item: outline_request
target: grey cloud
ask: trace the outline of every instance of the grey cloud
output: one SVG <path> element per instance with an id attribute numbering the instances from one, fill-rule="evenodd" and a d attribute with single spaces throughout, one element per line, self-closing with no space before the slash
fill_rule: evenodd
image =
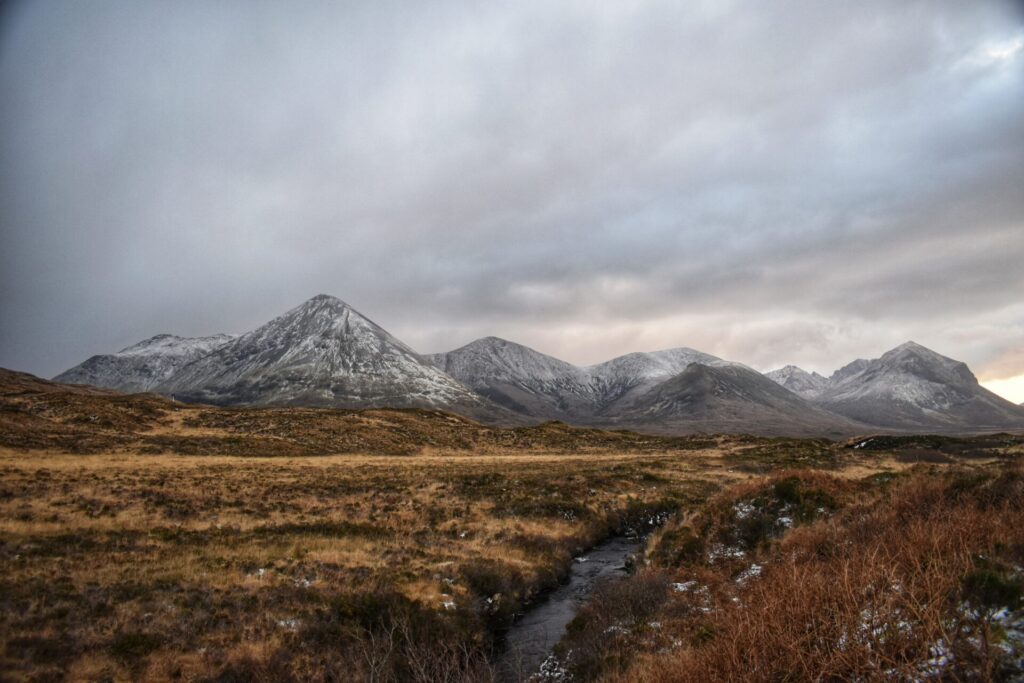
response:
<path id="1" fill-rule="evenodd" d="M 878 2 L 558 3 L 523 2 L 504 6 L 469 3 L 48 3 L 13 5 L 0 27 L 0 314 L 0 364 L 50 375 L 86 357 L 164 330 L 188 334 L 244 330 L 320 291 L 336 293 L 422 351 L 443 350 L 484 334 L 500 334 L 582 363 L 634 349 L 688 345 L 763 367 L 797 361 L 823 371 L 911 338 L 988 369 L 1024 345 L 1017 299 L 1024 288 L 1024 136 L 1024 50 L 998 57 L 1024 38 L 1024 16 L 1014 2 Z"/>

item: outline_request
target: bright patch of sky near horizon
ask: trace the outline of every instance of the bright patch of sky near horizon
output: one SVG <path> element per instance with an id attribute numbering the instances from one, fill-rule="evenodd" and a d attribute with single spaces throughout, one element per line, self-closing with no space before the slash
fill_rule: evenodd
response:
<path id="1" fill-rule="evenodd" d="M 1024 374 L 1015 377 L 999 380 L 993 380 L 982 382 L 982 386 L 1014 403 L 1020 404 L 1024 404 Z"/>
<path id="2" fill-rule="evenodd" d="M 503 336 L 580 365 L 628 352 L 686 345 L 764 370 L 791 363 L 826 374 L 857 357 L 872 358 L 909 339 L 968 363 L 983 382 L 1012 399 L 1024 373 L 1024 24 L 1021 2 L 985 0 L 719 2 L 517 3 L 143 2 L 12 3 L 0 10 L 0 365 L 50 376 L 94 354 L 116 350 L 163 331 L 186 335 L 245 331 L 321 292 L 337 295 L 423 353 L 449 349 L 485 335 Z"/>

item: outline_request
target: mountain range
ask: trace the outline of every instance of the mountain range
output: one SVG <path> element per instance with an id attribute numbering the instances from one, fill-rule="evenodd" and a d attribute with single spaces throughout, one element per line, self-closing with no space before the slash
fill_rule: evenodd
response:
<path id="1" fill-rule="evenodd" d="M 632 353 L 598 365 L 579 367 L 513 342 L 494 337 L 486 337 L 450 352 L 426 356 L 433 364 L 475 391 L 515 411 L 532 417 L 577 420 L 603 414 L 615 414 L 617 407 L 629 404 L 632 399 L 645 393 L 659 383 L 677 375 L 693 363 L 724 363 L 719 358 L 687 348 L 645 353 Z"/>
<path id="2" fill-rule="evenodd" d="M 631 353 L 597 365 L 579 367 L 506 340 L 489 336 L 450 352 L 428 356 L 441 369 L 479 393 L 516 412 L 538 419 L 557 419 L 576 424 L 610 427 L 627 427 L 662 433 L 702 431 L 810 434 L 859 432 L 864 428 L 840 416 L 823 411 L 749 367 L 688 348 Z"/>
<path id="3" fill-rule="evenodd" d="M 152 391 L 183 401 L 225 405 L 427 408 L 452 412 L 497 425 L 557 420 L 576 424 L 663 433 L 714 432 L 838 436 L 879 431 L 925 431 L 962 432 L 1024 429 L 1024 410 L 981 387 L 966 365 L 909 342 L 873 360 L 856 360 L 827 377 L 792 366 L 762 374 L 744 365 L 688 348 L 632 353 L 592 366 L 577 366 L 504 339 L 489 336 L 445 353 L 421 355 L 338 298 L 321 294 L 246 334 L 188 338 L 162 334 L 115 353 L 95 356 L 53 378 L 59 382 L 87 384 L 129 392 Z"/>

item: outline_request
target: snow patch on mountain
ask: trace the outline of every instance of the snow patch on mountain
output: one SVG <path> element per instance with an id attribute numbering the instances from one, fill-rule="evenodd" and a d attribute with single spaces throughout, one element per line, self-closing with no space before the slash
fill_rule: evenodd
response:
<path id="1" fill-rule="evenodd" d="M 532 381 L 556 383 L 570 377 L 578 378 L 581 374 L 579 368 L 568 363 L 533 350 L 528 347 L 496 337 L 484 337 L 451 352 L 432 354 L 424 356 L 438 367 L 454 377 L 477 378 L 485 375 L 490 378 L 509 382 Z"/>
<path id="2" fill-rule="evenodd" d="M 785 367 L 765 373 L 767 377 L 793 392 L 805 398 L 814 398 L 829 386 L 829 380 L 816 372 L 810 373 L 794 365 L 786 365 Z"/>
<path id="3" fill-rule="evenodd" d="M 473 342 L 453 351 L 428 356 L 435 365 L 483 395 L 516 411 L 536 417 L 594 422 L 628 408 L 635 399 L 659 384 L 681 373 L 694 363 L 716 366 L 735 365 L 716 357 L 690 348 L 678 348 L 652 352 L 635 352 L 598 364 L 582 367 L 574 365 L 519 344 L 495 337 L 487 337 Z"/>
<path id="4" fill-rule="evenodd" d="M 127 392 L 150 391 L 185 365 L 205 356 L 233 339 L 233 335 L 223 334 L 192 338 L 166 334 L 160 334 L 114 353 L 93 356 L 82 363 L 54 377 L 57 382 L 85 384 Z"/>
<path id="5" fill-rule="evenodd" d="M 828 378 L 831 383 L 839 382 L 844 380 L 863 371 L 868 365 L 870 361 L 866 359 L 857 359 L 838 369 Z"/>
<path id="6" fill-rule="evenodd" d="M 486 337 L 472 342 L 451 352 L 434 354 L 426 357 L 437 367 L 482 395 L 519 413 L 541 418 L 565 418 L 589 413 L 596 397 L 588 375 L 585 370 L 522 345 L 495 337 Z"/>
<path id="7" fill-rule="evenodd" d="M 1024 413 L 1016 406 L 982 387 L 966 364 L 944 356 L 913 342 L 907 342 L 870 361 L 857 361 L 833 375 L 828 387 L 817 396 L 819 404 L 834 412 L 875 425 L 900 429 L 1017 428 L 1024 426 Z"/>
<path id="8" fill-rule="evenodd" d="M 764 434 L 847 434 L 859 431 L 861 427 L 843 418 L 816 407 L 785 387 L 743 364 L 726 362 L 702 363 L 690 363 L 684 371 L 640 394 L 627 406 L 617 406 L 615 419 L 624 424 L 648 424 L 662 431 L 684 431 L 723 432 L 751 431 Z"/>

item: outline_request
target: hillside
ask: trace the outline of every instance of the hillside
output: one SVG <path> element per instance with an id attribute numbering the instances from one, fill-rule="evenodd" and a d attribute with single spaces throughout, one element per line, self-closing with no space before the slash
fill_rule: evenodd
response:
<path id="1" fill-rule="evenodd" d="M 826 435 L 834 437 L 867 432 L 869 427 L 818 408 L 758 372 L 738 364 L 719 363 L 712 365 L 693 363 L 679 374 L 657 385 L 640 396 L 627 408 L 619 410 L 615 417 L 616 422 L 663 433 L 687 431 L 787 435 Z"/>
<path id="2" fill-rule="evenodd" d="M 154 394 L 125 394 L 79 385 L 65 385 L 0 368 L 0 448 L 85 453 L 101 452 L 289 456 L 353 453 L 410 454 L 431 450 L 485 453 L 491 450 L 519 450 L 569 452 L 600 450 L 628 451 L 687 450 L 707 442 L 699 437 L 670 439 L 631 433 L 571 427 L 557 422 L 517 428 L 492 428 L 454 414 L 422 409 L 224 408 L 180 403 Z"/>
<path id="3" fill-rule="evenodd" d="M 857 420 L 882 427 L 910 431 L 976 431 L 1024 428 L 1024 410 L 981 386 L 966 364 L 944 356 L 913 342 L 909 342 L 887 352 L 877 359 L 861 362 L 838 373 L 815 398 L 816 403 L 827 410 Z"/>
<path id="4" fill-rule="evenodd" d="M 128 392 L 139 392 L 151 390 L 186 365 L 200 358 L 233 339 L 231 335 L 221 334 L 205 337 L 190 338 L 167 334 L 160 334 L 114 353 L 94 356 L 53 378 L 57 382 L 86 384 Z"/>

